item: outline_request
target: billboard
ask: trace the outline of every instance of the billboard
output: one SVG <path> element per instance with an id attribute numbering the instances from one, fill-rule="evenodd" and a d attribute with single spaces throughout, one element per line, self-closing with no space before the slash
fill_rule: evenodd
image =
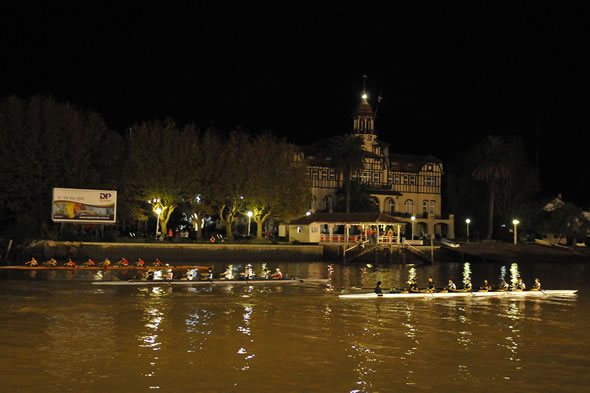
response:
<path id="1" fill-rule="evenodd" d="M 54 222 L 89 223 L 116 223 L 116 213 L 117 191 L 111 190 L 91 190 L 83 189 L 53 188 L 53 198 L 51 215 Z"/>

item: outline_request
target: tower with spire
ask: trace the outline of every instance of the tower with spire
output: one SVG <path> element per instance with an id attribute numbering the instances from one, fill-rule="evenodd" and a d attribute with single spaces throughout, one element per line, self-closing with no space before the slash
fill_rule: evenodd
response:
<path id="1" fill-rule="evenodd" d="M 366 82 L 367 76 L 363 74 L 363 89 L 360 102 L 353 113 L 353 131 L 354 135 L 360 137 L 363 141 L 363 146 L 365 150 L 374 152 L 377 138 L 375 127 L 375 122 L 376 114 L 368 100 L 368 96 L 366 88 Z"/>

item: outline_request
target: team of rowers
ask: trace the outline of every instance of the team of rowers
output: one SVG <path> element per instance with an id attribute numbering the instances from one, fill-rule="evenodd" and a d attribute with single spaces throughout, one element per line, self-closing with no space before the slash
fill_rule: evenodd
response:
<path id="1" fill-rule="evenodd" d="M 474 291 L 473 286 L 470 279 L 466 279 L 463 289 L 458 289 L 453 280 L 449 280 L 447 285 L 443 288 L 436 288 L 435 284 L 432 277 L 428 277 L 427 287 L 421 289 L 417 287 L 416 279 L 412 279 L 408 282 L 409 287 L 400 291 L 403 293 L 429 293 L 440 292 L 444 293 L 449 292 L 470 292 Z M 509 284 L 504 280 L 502 280 L 498 288 L 494 289 L 489 283 L 488 280 L 484 280 L 482 285 L 477 291 L 481 292 L 496 291 L 523 291 L 527 290 L 523 279 L 519 277 L 517 283 L 511 288 Z M 541 291 L 541 283 L 539 278 L 535 278 L 531 291 Z M 381 281 L 378 281 L 374 291 L 378 294 L 382 294 Z M 393 288 L 390 292 L 397 292 Z"/>
<path id="2" fill-rule="evenodd" d="M 108 259 L 110 258 L 105 258 L 102 262 L 96 263 L 90 258 L 80 266 L 89 267 L 93 267 L 98 266 L 107 268 L 112 266 L 123 267 L 131 266 L 130 262 L 126 258 L 122 258 L 114 264 Z M 56 259 L 52 258 L 40 264 L 34 257 L 24 264 L 31 267 L 43 266 L 50 267 L 57 267 L 58 263 Z M 62 266 L 69 267 L 74 267 L 79 266 L 70 258 Z M 139 267 L 143 267 L 147 266 L 145 261 L 140 258 L 134 263 L 134 266 Z M 154 262 L 150 265 L 154 267 L 164 266 L 163 262 L 156 258 Z"/>
<path id="3" fill-rule="evenodd" d="M 224 272 L 219 275 L 219 279 L 226 280 L 245 279 L 243 280 L 262 279 L 283 279 L 283 274 L 278 266 L 273 274 L 266 266 L 263 262 L 261 271 L 258 275 L 254 274 L 251 263 L 246 265 L 243 272 L 234 275 L 233 270 L 233 266 L 228 266 Z M 124 267 L 130 266 L 130 262 L 125 258 L 123 258 L 114 264 L 106 257 L 102 262 L 96 263 L 90 258 L 80 266 L 93 267 L 97 266 L 107 268 L 111 266 Z M 188 269 L 183 278 L 190 280 L 196 279 L 209 280 L 214 280 L 212 267 L 206 272 L 198 274 L 196 269 Z M 150 266 L 155 268 L 160 267 L 165 268 L 169 266 L 157 258 Z M 57 260 L 53 258 L 43 263 L 42 266 L 53 267 L 59 266 Z M 36 267 L 40 266 L 39 262 L 34 257 L 24 264 L 31 267 Z M 70 257 L 62 266 L 69 267 L 76 267 L 78 266 Z M 140 258 L 133 265 L 137 267 L 147 267 L 146 262 Z M 149 280 L 154 278 L 154 271 L 147 271 L 143 278 Z M 174 279 L 172 269 L 168 269 L 166 279 Z"/>

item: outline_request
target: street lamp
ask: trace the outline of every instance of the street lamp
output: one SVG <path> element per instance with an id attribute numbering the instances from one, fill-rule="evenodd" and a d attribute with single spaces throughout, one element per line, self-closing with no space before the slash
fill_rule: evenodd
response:
<path id="1" fill-rule="evenodd" d="M 162 211 L 161 207 L 157 207 L 154 211 L 156 212 L 157 216 L 156 234 L 157 237 L 159 233 L 159 224 L 160 216 L 162 212 Z"/>
<path id="2" fill-rule="evenodd" d="M 471 221 L 468 217 L 465 221 L 466 223 L 466 232 L 467 242 L 469 242 L 469 225 Z"/>
<path id="3" fill-rule="evenodd" d="M 416 217 L 415 216 L 411 216 L 412 226 L 412 240 L 414 240 L 415 224 Z"/>
<path id="4" fill-rule="evenodd" d="M 253 214 L 252 211 L 248 211 L 247 213 L 248 219 L 248 238 L 250 235 L 250 221 Z"/>
<path id="5" fill-rule="evenodd" d="M 519 220 L 515 219 L 512 222 L 514 226 L 514 245 L 518 244 L 517 243 L 517 225 L 520 223 Z"/>
<path id="6" fill-rule="evenodd" d="M 157 237 L 159 233 L 159 224 L 160 216 L 163 210 L 163 207 L 158 198 L 154 198 L 152 202 L 152 200 L 148 200 L 149 205 L 153 204 L 152 210 L 157 214 L 156 236 Z"/>

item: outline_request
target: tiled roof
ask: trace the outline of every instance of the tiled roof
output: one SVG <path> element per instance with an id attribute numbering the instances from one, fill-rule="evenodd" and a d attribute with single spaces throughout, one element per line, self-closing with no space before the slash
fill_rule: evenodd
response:
<path id="1" fill-rule="evenodd" d="M 353 224 L 405 224 L 405 222 L 401 221 L 396 218 L 383 213 L 315 213 L 308 216 L 303 216 L 291 221 L 290 224 L 297 225 L 307 225 L 313 223 Z"/>

